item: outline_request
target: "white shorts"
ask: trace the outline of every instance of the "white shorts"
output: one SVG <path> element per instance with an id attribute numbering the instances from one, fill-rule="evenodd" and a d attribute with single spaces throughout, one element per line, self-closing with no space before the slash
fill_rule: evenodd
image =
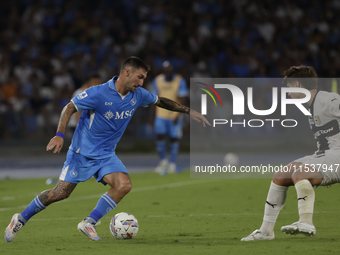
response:
<path id="1" fill-rule="evenodd" d="M 320 186 L 325 186 L 336 183 L 340 183 L 340 150 L 327 150 L 326 149 L 325 154 L 319 155 L 314 154 L 300 158 L 296 160 L 294 160 L 294 162 L 298 162 L 311 167 L 317 172 L 321 173 L 323 177 L 323 180 Z"/>

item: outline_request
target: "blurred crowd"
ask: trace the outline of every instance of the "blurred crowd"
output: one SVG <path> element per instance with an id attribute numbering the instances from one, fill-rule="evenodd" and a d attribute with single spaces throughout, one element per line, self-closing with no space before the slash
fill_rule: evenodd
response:
<path id="1" fill-rule="evenodd" d="M 313 65 L 321 77 L 339 77 L 340 17 L 340 0 L 319 1 L 315 0 L 263 0 L 259 1 L 243 0 L 203 0 L 197 1 L 183 0 L 41 0 L 0 0 L 0 139 L 52 136 L 55 132 L 61 110 L 70 100 L 74 91 L 82 86 L 88 76 L 94 73 L 99 73 L 103 83 L 119 72 L 120 64 L 123 60 L 132 55 L 138 56 L 152 66 L 146 82 L 148 83 L 160 72 L 163 61 L 170 60 L 177 72 L 183 75 L 189 84 L 190 77 L 280 77 L 282 71 L 293 65 Z M 143 109 L 141 115 L 137 120 L 143 123 L 148 122 L 148 110 Z"/>

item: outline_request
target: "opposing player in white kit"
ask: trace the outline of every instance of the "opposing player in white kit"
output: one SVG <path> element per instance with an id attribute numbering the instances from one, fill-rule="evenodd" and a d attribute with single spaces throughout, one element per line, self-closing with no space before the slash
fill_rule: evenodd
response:
<path id="1" fill-rule="evenodd" d="M 284 81 L 288 87 L 295 87 L 308 89 L 311 94 L 311 98 L 307 103 L 310 110 L 309 122 L 315 138 L 317 142 L 317 150 L 314 154 L 295 160 L 285 167 L 283 171 L 275 173 L 267 196 L 263 221 L 261 227 L 253 232 L 248 236 L 241 239 L 241 241 L 268 240 L 273 240 L 275 237 L 273 229 L 280 210 L 283 208 L 286 198 L 288 187 L 294 185 L 297 193 L 298 201 L 299 221 L 282 227 L 281 231 L 288 234 L 302 234 L 309 236 L 316 234 L 316 229 L 313 223 L 313 214 L 315 195 L 313 187 L 322 186 L 326 186 L 340 182 L 340 171 L 339 167 L 340 159 L 340 97 L 338 94 L 317 90 L 317 74 L 313 67 L 309 66 L 292 66 L 282 74 L 285 76 Z M 291 93 L 290 97 L 294 99 L 304 98 L 306 94 L 300 93 Z"/>

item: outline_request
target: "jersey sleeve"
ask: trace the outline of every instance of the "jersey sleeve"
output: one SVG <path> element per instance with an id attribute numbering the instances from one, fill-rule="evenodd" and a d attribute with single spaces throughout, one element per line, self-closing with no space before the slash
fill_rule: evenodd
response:
<path id="1" fill-rule="evenodd" d="M 184 78 L 181 78 L 180 83 L 179 89 L 178 91 L 178 95 L 179 97 L 183 97 L 188 96 L 188 93 L 187 84 Z"/>
<path id="2" fill-rule="evenodd" d="M 150 91 L 143 89 L 145 88 L 139 88 L 140 94 L 140 106 L 148 106 L 156 103 L 158 99 L 158 96 L 153 93 L 149 92 Z"/>
<path id="3" fill-rule="evenodd" d="M 90 109 L 95 109 L 95 108 L 97 104 L 97 89 L 96 87 L 92 87 L 80 93 L 70 100 L 74 103 L 74 104 L 78 111 L 80 111 Z"/>

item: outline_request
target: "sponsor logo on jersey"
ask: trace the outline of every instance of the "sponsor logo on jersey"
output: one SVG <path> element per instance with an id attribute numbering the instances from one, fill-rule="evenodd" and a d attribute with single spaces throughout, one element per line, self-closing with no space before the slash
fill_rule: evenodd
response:
<path id="1" fill-rule="evenodd" d="M 110 106 L 114 103 L 110 102 L 105 102 L 105 105 L 108 105 Z"/>
<path id="2" fill-rule="evenodd" d="M 104 115 L 107 120 L 111 120 L 109 119 L 113 118 L 114 114 L 110 111 L 107 111 Z"/>
<path id="3" fill-rule="evenodd" d="M 125 119 L 132 116 L 132 114 L 135 109 L 131 109 L 133 110 L 122 111 L 121 113 L 117 112 L 116 111 L 116 115 L 115 119 Z"/>
<path id="4" fill-rule="evenodd" d="M 85 92 L 87 91 L 85 91 L 83 92 L 78 95 L 78 99 L 80 100 L 83 99 L 89 95 Z"/>
<path id="5" fill-rule="evenodd" d="M 132 115 L 135 109 L 133 109 L 129 110 L 120 112 L 116 112 L 115 115 L 113 112 L 109 111 L 107 111 L 104 115 L 107 120 L 109 120 L 113 118 L 114 116 L 114 119 L 126 119 L 130 117 L 132 117 Z"/>
<path id="6" fill-rule="evenodd" d="M 325 135 L 329 133 L 335 129 L 332 127 L 331 128 L 324 130 L 319 130 L 316 132 L 315 132 L 314 136 L 315 134 L 315 138 L 317 138 L 321 135 Z"/>

